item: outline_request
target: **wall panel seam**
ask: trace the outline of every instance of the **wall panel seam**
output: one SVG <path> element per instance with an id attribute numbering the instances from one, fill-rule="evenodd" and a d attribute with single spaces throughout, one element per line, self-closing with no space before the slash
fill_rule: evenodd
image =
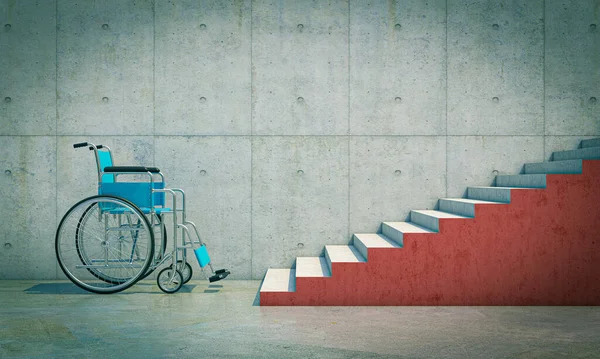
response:
<path id="1" fill-rule="evenodd" d="M 347 135 L 347 163 L 348 169 L 347 173 L 348 183 L 347 192 L 348 196 L 347 203 L 347 234 L 348 238 L 351 238 L 350 227 L 351 229 L 351 219 L 350 215 L 351 211 L 351 176 L 350 148 L 351 120 L 351 101 L 350 97 L 351 85 L 351 53 L 350 49 L 351 43 L 350 39 L 351 33 L 351 11 L 350 7 L 351 0 L 348 0 L 348 31 L 347 35 L 348 43 L 348 47 L 347 51 L 348 55 L 347 63 L 348 69 L 348 89 L 347 94 L 348 98 L 347 105 L 348 120 Z"/>
<path id="2" fill-rule="evenodd" d="M 153 64 L 153 129 L 152 133 L 153 137 L 153 164 L 156 165 L 156 104 L 156 0 L 154 0 L 153 3 Z"/>
<path id="3" fill-rule="evenodd" d="M 445 187 L 446 189 L 445 196 L 448 197 L 448 144 L 449 140 L 448 133 L 448 62 L 449 64 L 448 57 L 448 0 L 446 0 L 445 9 L 446 14 L 445 35 L 445 81 L 445 87 L 446 92 L 445 97 L 445 122 L 446 126 L 445 137 L 446 142 L 445 175 Z"/>
<path id="4" fill-rule="evenodd" d="M 59 213 L 58 212 L 58 144 L 58 1 L 60 0 L 56 0 L 55 5 L 55 137 L 55 177 L 55 204 L 54 202 L 55 210 L 55 225 L 57 225 Z M 59 263 L 55 262 L 55 273 L 54 277 L 58 280 L 58 264 Z"/>
<path id="5" fill-rule="evenodd" d="M 542 13 L 543 21 L 543 34 L 542 32 L 543 40 L 543 45 L 542 56 L 543 60 L 542 71 L 543 98 L 542 102 L 543 110 L 543 134 L 543 154 L 542 161 L 546 161 L 546 143 L 545 139 L 546 135 L 546 60 L 546 22 L 547 18 L 546 13 L 546 0 L 543 0 L 543 15 Z"/>
<path id="6" fill-rule="evenodd" d="M 253 193 L 253 170 L 254 166 L 253 159 L 254 139 L 253 126 L 253 93 L 254 77 L 252 69 L 253 69 L 253 0 L 250 0 L 250 76 L 250 280 L 254 279 L 253 262 L 253 221 L 254 214 L 253 209 L 253 204 L 254 200 Z"/>

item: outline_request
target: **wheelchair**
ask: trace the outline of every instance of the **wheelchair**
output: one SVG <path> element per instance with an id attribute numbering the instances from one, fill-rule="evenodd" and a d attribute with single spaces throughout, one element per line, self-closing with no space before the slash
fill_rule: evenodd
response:
<path id="1" fill-rule="evenodd" d="M 212 274 L 208 279 L 213 282 L 226 278 L 230 273 L 227 269 L 214 270 L 205 244 L 202 240 L 195 224 L 186 219 L 186 202 L 184 190 L 166 187 L 164 176 L 157 167 L 134 166 L 114 166 L 112 152 L 108 146 L 84 142 L 75 144 L 74 148 L 87 148 L 94 151 L 98 173 L 98 194 L 84 199 L 72 206 L 63 217 L 56 231 L 55 249 L 58 262 L 65 275 L 76 285 L 88 291 L 103 294 L 114 293 L 127 289 L 163 265 L 168 265 L 158 272 L 156 279 L 159 288 L 166 293 L 175 293 L 192 278 L 192 267 L 187 261 L 187 249 L 193 249 L 202 271 L 208 266 Z M 172 222 L 172 250 L 167 251 L 167 218 Z M 171 208 L 166 207 L 166 195 L 171 197 Z M 124 176 L 130 181 L 121 181 Z"/>

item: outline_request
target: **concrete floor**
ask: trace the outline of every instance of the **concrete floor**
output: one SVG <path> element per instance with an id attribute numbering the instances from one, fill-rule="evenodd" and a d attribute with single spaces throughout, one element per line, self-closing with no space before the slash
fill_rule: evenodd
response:
<path id="1" fill-rule="evenodd" d="M 144 281 L 119 294 L 99 295 L 83 292 L 69 282 L 51 281 L 0 281 L 0 358 L 50 357 L 73 358 L 307 358 L 600 358 L 600 307 L 259 307 L 257 293 L 261 281 L 226 281 L 210 284 L 206 281 L 192 281 L 182 288 L 181 292 L 171 295 L 162 294 L 153 281 Z"/>

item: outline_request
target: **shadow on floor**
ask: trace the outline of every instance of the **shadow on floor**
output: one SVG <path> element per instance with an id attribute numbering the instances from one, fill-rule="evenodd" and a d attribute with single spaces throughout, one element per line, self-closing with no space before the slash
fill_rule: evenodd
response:
<path id="1" fill-rule="evenodd" d="M 87 295 L 96 293 L 89 292 L 71 283 L 41 283 L 24 290 L 24 292 L 31 294 L 82 294 Z M 139 293 L 156 294 L 165 294 L 157 288 L 155 284 L 137 283 L 134 286 L 120 293 L 121 294 L 135 294 Z M 177 293 L 191 293 L 197 286 L 193 284 L 185 284 Z M 206 293 L 216 293 L 220 291 L 217 289 L 208 289 L 203 292 Z M 143 287 L 147 290 L 135 290 L 137 286 Z M 150 287 L 155 287 L 154 289 L 150 289 Z"/>

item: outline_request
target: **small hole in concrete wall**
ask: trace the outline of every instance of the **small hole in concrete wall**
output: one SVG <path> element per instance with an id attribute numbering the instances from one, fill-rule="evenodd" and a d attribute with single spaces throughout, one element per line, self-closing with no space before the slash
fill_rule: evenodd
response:
<path id="1" fill-rule="evenodd" d="M 494 103 L 498 103 L 499 102 L 499 98 L 497 97 L 493 97 L 492 100 Z"/>
<path id="2" fill-rule="evenodd" d="M 395 24 L 394 28 L 396 29 L 394 30 L 400 30 L 401 28 L 401 24 Z"/>
<path id="3" fill-rule="evenodd" d="M 297 100 L 299 102 L 304 102 L 304 98 L 302 97 L 298 97 Z"/>
<path id="4" fill-rule="evenodd" d="M 3 172 L 7 175 L 11 175 L 12 174 L 11 170 L 8 169 Z"/>
<path id="5" fill-rule="evenodd" d="M 597 98 L 595 97 L 590 97 L 590 99 L 589 99 L 591 103 L 595 103 L 597 102 Z"/>
<path id="6" fill-rule="evenodd" d="M 205 24 L 201 24 L 200 27 L 201 30 L 205 30 L 207 26 Z"/>
<path id="7" fill-rule="evenodd" d="M 499 175 L 499 171 L 498 170 L 494 170 L 493 169 L 492 174 L 495 176 Z"/>
<path id="8" fill-rule="evenodd" d="M 299 243 L 297 244 L 298 248 L 303 248 L 304 246 L 304 244 L 303 243 Z"/>
<path id="9" fill-rule="evenodd" d="M 304 171 L 302 170 L 298 170 L 297 173 L 299 175 L 303 175 L 304 173 Z"/>
<path id="10" fill-rule="evenodd" d="M 5 27 L 7 30 L 11 28 L 11 24 L 5 24 Z"/>
<path id="11" fill-rule="evenodd" d="M 208 100 L 204 97 L 200 97 L 200 99 L 199 99 L 201 103 L 204 103 Z"/>
<path id="12" fill-rule="evenodd" d="M 102 27 L 102 29 L 107 30 L 109 27 L 109 25 L 107 24 L 103 24 Z"/>
<path id="13" fill-rule="evenodd" d="M 595 24 L 591 24 L 590 26 L 590 30 L 592 30 L 592 31 L 596 29 L 597 25 Z"/>
<path id="14" fill-rule="evenodd" d="M 499 29 L 499 25 L 497 24 L 493 24 L 492 27 L 494 30 L 498 30 Z"/>
<path id="15" fill-rule="evenodd" d="M 7 103 L 9 103 L 13 100 L 9 97 L 5 97 L 4 101 Z"/>
<path id="16" fill-rule="evenodd" d="M 298 29 L 302 30 L 304 27 L 304 25 L 302 24 L 298 24 L 297 27 Z"/>
<path id="17" fill-rule="evenodd" d="M 205 170 L 201 170 L 200 173 L 201 176 L 205 176 L 207 173 L 207 171 Z"/>
<path id="18" fill-rule="evenodd" d="M 10 249 L 12 248 L 12 244 L 10 243 L 5 243 L 4 246 L 6 249 Z"/>
<path id="19" fill-rule="evenodd" d="M 402 101 L 401 97 L 395 97 L 395 101 L 399 103 L 400 102 Z"/>
<path id="20" fill-rule="evenodd" d="M 402 171 L 401 170 L 397 170 L 393 173 L 397 176 L 401 175 Z"/>
<path id="21" fill-rule="evenodd" d="M 102 100 L 105 104 L 106 103 L 109 101 L 109 98 L 107 97 L 103 97 Z"/>

